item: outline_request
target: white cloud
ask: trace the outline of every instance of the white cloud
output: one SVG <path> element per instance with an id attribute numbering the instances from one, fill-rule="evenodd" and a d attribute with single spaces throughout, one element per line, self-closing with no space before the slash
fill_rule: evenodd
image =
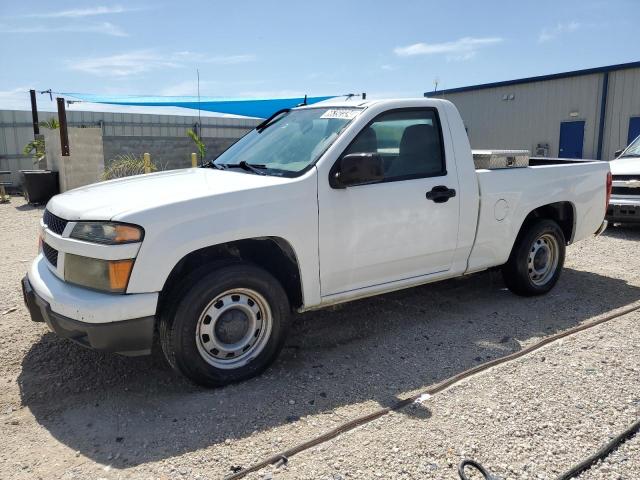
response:
<path id="1" fill-rule="evenodd" d="M 0 109 L 19 110 L 23 110 L 30 109 L 29 91 L 29 87 L 23 86 L 10 90 L 0 91 Z"/>
<path id="2" fill-rule="evenodd" d="M 171 55 L 174 59 L 186 62 L 199 63 L 208 63 L 226 65 L 244 63 L 255 61 L 255 55 L 249 54 L 242 55 L 210 56 L 200 53 L 188 51 L 180 51 Z"/>
<path id="3" fill-rule="evenodd" d="M 301 90 L 287 89 L 282 89 L 280 90 L 247 90 L 239 92 L 238 97 L 245 98 L 291 98 L 304 97 L 305 94 L 308 93 Z"/>
<path id="4" fill-rule="evenodd" d="M 55 12 L 51 12 L 37 13 L 22 15 L 22 17 L 39 18 L 78 18 L 101 15 L 116 14 L 140 10 L 139 8 L 126 8 L 119 5 L 115 5 L 113 6 L 97 6 L 93 7 L 72 9 Z"/>
<path id="5" fill-rule="evenodd" d="M 136 75 L 155 70 L 170 68 L 183 68 L 193 63 L 235 64 L 255 60 L 255 55 L 208 56 L 193 52 L 180 52 L 165 54 L 150 50 L 140 50 L 100 57 L 93 57 L 66 62 L 70 69 L 96 75 L 122 77 Z"/>
<path id="6" fill-rule="evenodd" d="M 46 25 L 24 26 L 13 27 L 6 25 L 0 24 L 0 33 L 28 34 L 47 33 L 91 33 L 122 37 L 129 35 L 119 27 L 109 22 L 94 23 L 71 25 Z"/>
<path id="7" fill-rule="evenodd" d="M 121 76 L 127 76 L 134 75 L 162 68 L 176 68 L 180 66 L 164 56 L 148 51 L 135 51 L 126 53 L 100 57 L 92 57 L 80 60 L 70 61 L 68 65 L 70 69 L 96 75 Z"/>
<path id="8" fill-rule="evenodd" d="M 471 58 L 476 55 L 477 51 L 482 48 L 503 42 L 503 39 L 499 37 L 483 37 L 479 38 L 473 37 L 465 37 L 454 41 L 438 43 L 425 43 L 421 42 L 403 47 L 398 47 L 393 50 L 397 56 L 404 57 L 422 55 L 435 55 L 446 54 L 448 60 L 466 60 Z"/>
<path id="9" fill-rule="evenodd" d="M 240 80 L 229 82 L 214 81 L 200 79 L 200 91 L 202 96 L 225 97 L 233 97 L 237 96 L 238 88 L 243 87 L 254 87 L 265 82 L 261 80 Z M 193 96 L 197 95 L 197 81 L 194 75 L 192 80 L 187 80 L 179 82 L 175 84 L 169 85 L 160 90 L 159 94 L 162 96 Z"/>
<path id="10" fill-rule="evenodd" d="M 173 85 L 168 86 L 162 89 L 159 94 L 162 96 L 182 96 L 197 95 L 197 84 L 196 80 L 186 80 Z M 201 81 L 200 83 L 201 91 L 203 87 L 205 82 Z"/>
<path id="11" fill-rule="evenodd" d="M 180 82 L 176 84 L 167 86 L 160 91 L 160 95 L 165 96 L 193 96 L 197 95 L 197 81 L 195 78 L 192 80 L 188 80 Z M 201 95 L 206 95 L 202 92 L 213 90 L 220 83 L 215 81 L 208 81 L 200 80 L 200 87 Z"/>
<path id="12" fill-rule="evenodd" d="M 229 56 L 216 56 L 207 58 L 204 60 L 206 63 L 221 64 L 227 65 L 243 63 L 251 62 L 256 60 L 255 55 L 231 55 Z"/>
<path id="13" fill-rule="evenodd" d="M 542 43 L 550 41 L 564 34 L 576 32 L 583 25 L 575 21 L 564 23 L 558 23 L 555 27 L 549 28 L 544 28 L 540 33 L 538 39 L 539 42 Z"/>

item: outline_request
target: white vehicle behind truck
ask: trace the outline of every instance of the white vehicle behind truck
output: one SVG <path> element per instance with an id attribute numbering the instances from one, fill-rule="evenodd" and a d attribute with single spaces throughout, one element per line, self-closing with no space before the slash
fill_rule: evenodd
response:
<path id="1" fill-rule="evenodd" d="M 606 217 L 610 222 L 617 223 L 623 223 L 640 224 L 640 135 L 624 149 L 615 153 L 616 159 L 611 161 L 610 166 L 613 182 L 611 201 L 608 208 Z"/>
<path id="2" fill-rule="evenodd" d="M 163 172 L 90 185 L 51 198 L 41 222 L 41 249 L 23 281 L 25 300 L 34 321 L 46 321 L 54 332 L 91 348 L 131 355 L 149 354 L 156 336 L 171 366 L 197 383 L 213 387 L 249 378 L 264 370 L 278 355 L 288 331 L 292 311 L 301 312 L 501 266 L 506 286 L 519 295 L 546 294 L 556 283 L 563 267 L 566 245 L 603 231 L 610 188 L 609 165 L 605 162 L 552 162 L 520 168 L 476 169 L 464 125 L 456 108 L 448 101 L 422 98 L 372 101 L 323 103 L 279 112 L 242 138 L 207 167 Z"/>

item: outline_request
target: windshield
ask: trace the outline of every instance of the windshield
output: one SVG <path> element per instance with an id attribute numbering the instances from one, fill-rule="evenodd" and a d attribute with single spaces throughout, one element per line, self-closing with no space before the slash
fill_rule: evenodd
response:
<path id="1" fill-rule="evenodd" d="M 640 157 L 640 136 L 639 136 L 626 148 L 622 155 L 617 158 L 632 157 Z"/>
<path id="2" fill-rule="evenodd" d="M 215 160 L 214 164 L 221 167 L 234 168 L 244 163 L 257 167 L 266 174 L 285 176 L 294 176 L 314 163 L 319 157 L 335 140 L 341 132 L 362 109 L 354 108 L 311 108 L 309 109 L 293 110 L 278 117 L 261 130 L 254 129 L 229 148 Z"/>

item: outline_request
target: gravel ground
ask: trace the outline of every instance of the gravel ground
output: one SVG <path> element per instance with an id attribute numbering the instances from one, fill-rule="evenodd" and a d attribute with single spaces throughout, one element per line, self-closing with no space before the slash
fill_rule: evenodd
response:
<path id="1" fill-rule="evenodd" d="M 0 478 L 215 479 L 321 433 L 359 415 L 368 413 L 472 366 L 509 353 L 547 336 L 640 300 L 640 229 L 620 228 L 570 247 L 565 271 L 555 291 L 541 298 L 523 299 L 506 292 L 498 273 L 489 272 L 355 302 L 331 310 L 300 315 L 279 361 L 261 377 L 222 389 L 206 390 L 192 385 L 168 371 L 159 357 L 127 358 L 88 351 L 54 336 L 42 325 L 31 322 L 22 303 L 19 281 L 36 252 L 37 221 L 43 212 L 14 197 L 11 204 L 0 204 L 0 416 L 1 423 Z M 382 418 L 293 458 L 285 468 L 264 470 L 250 478 L 385 478 L 456 479 L 455 467 L 462 456 L 472 456 L 502 478 L 551 478 L 585 457 L 636 420 L 640 411 L 640 314 L 635 313 L 558 342 L 528 356 L 485 372 L 423 402 Z M 636 437 L 580 479 L 640 479 L 640 437 Z"/>

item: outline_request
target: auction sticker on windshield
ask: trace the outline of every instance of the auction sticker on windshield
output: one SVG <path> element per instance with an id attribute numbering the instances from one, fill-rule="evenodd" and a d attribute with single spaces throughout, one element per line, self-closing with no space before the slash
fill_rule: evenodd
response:
<path id="1" fill-rule="evenodd" d="M 356 117 L 360 113 L 361 109 L 350 109 L 344 108 L 342 109 L 330 109 L 323 113 L 320 118 L 325 119 L 341 119 L 350 120 Z"/>

